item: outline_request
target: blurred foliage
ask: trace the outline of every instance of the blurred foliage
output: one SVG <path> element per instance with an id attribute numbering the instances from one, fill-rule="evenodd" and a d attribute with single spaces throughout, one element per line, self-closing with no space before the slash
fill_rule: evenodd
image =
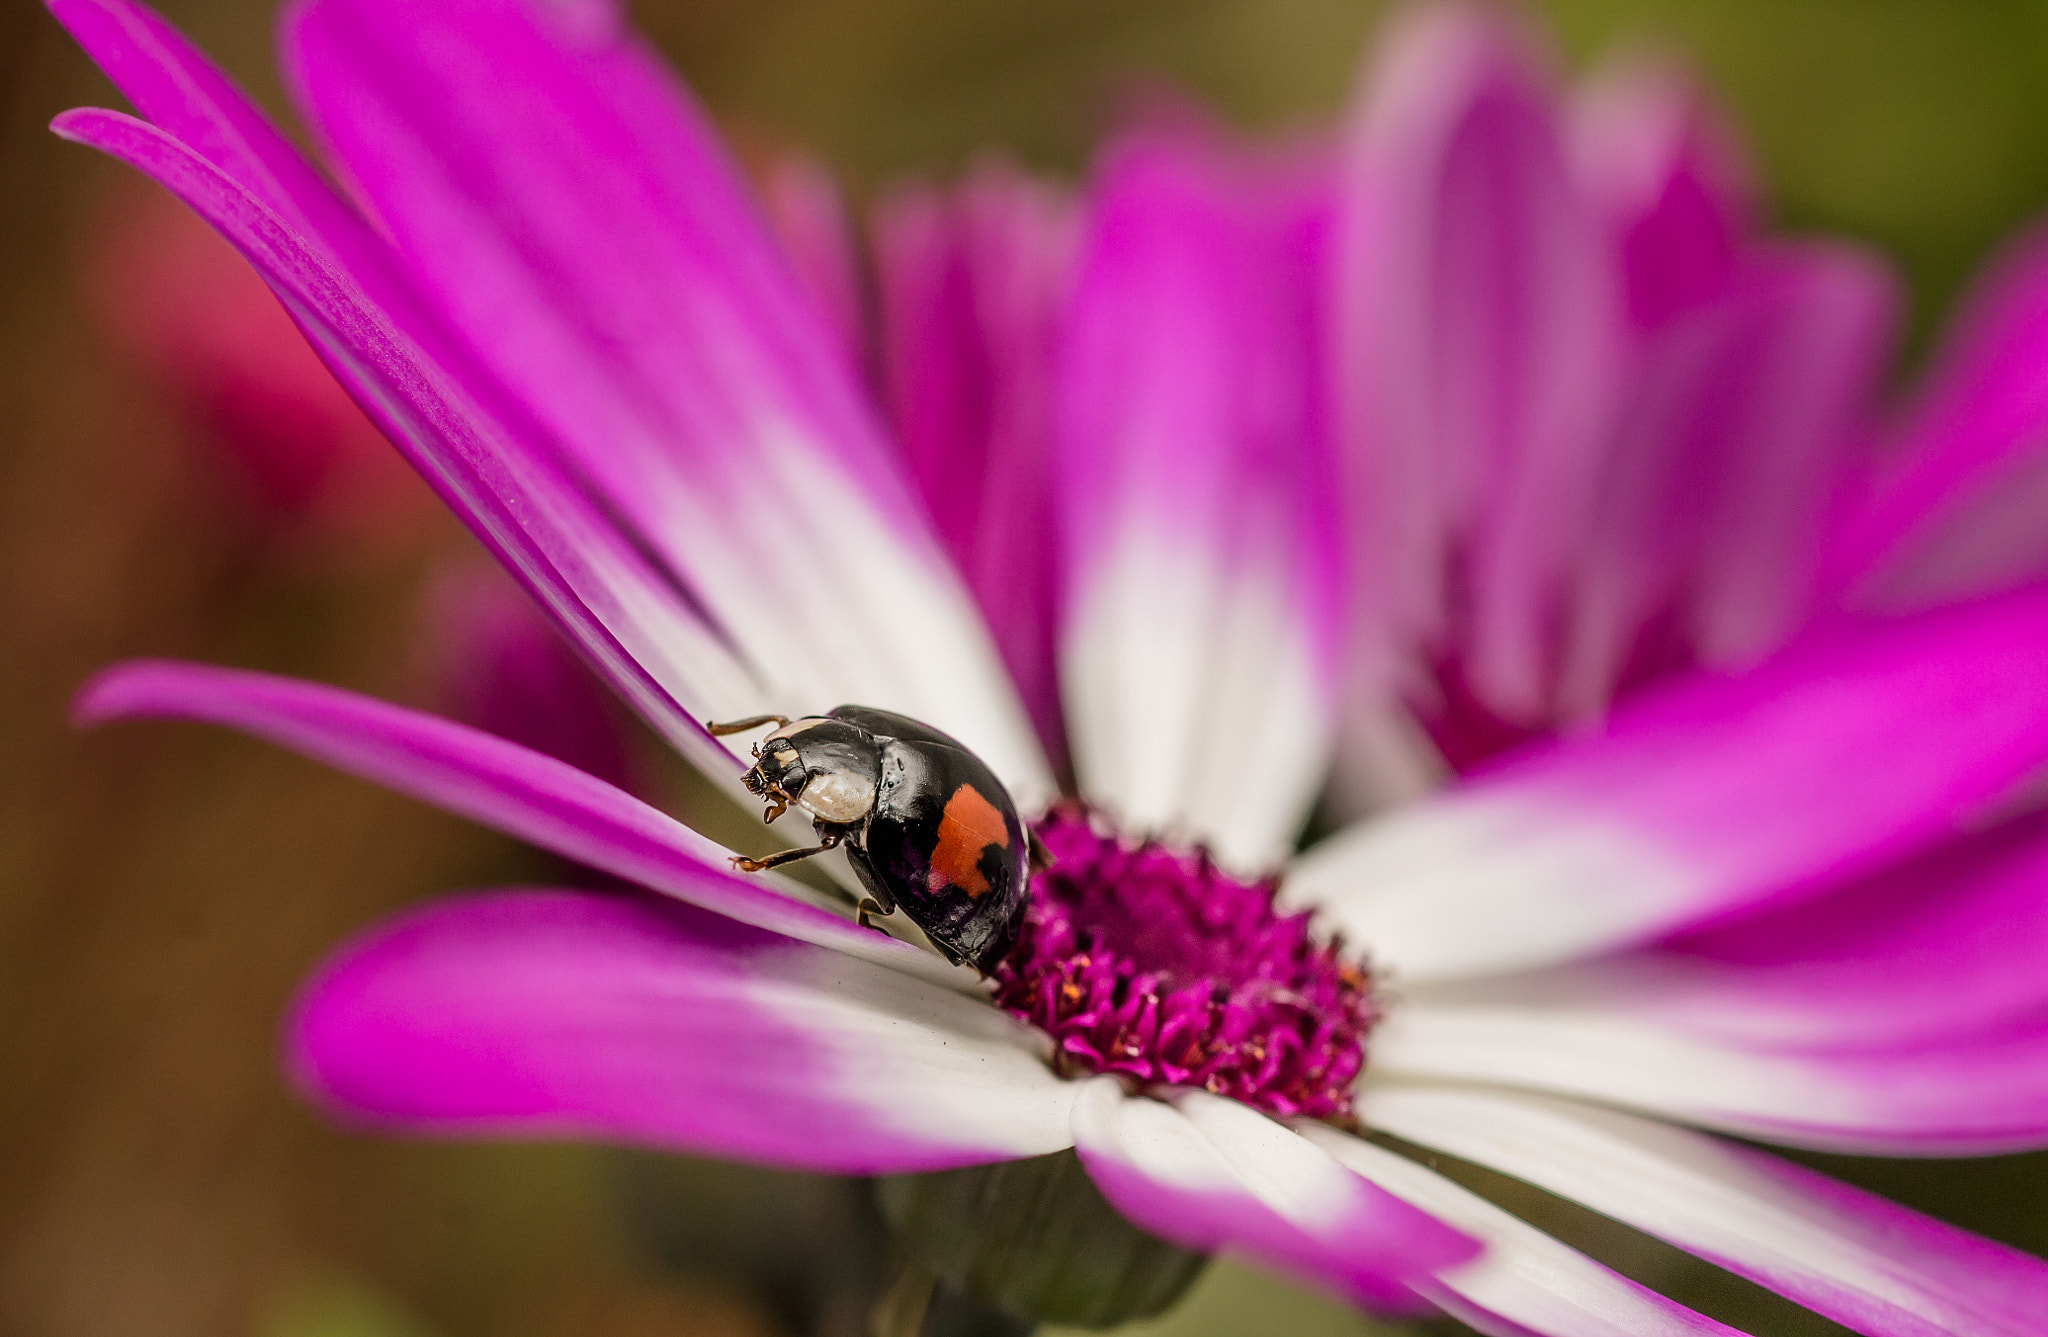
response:
<path id="1" fill-rule="evenodd" d="M 300 1278 L 287 1285 L 257 1321 L 252 1337 L 437 1337 L 434 1332 L 400 1307 L 392 1298 L 359 1280 L 340 1273 L 323 1273 Z"/>
<path id="2" fill-rule="evenodd" d="M 1285 1334 L 1289 1337 L 1425 1337 L 1420 1325 L 1396 1324 L 1368 1317 L 1344 1301 L 1301 1287 L 1227 1257 L 1212 1264 L 1179 1307 L 1160 1317 L 1126 1325 L 1118 1331 L 1126 1337 L 1246 1337 L 1250 1334 Z M 1082 1337 L 1080 1329 L 1046 1328 L 1043 1337 Z"/>
<path id="3" fill-rule="evenodd" d="M 643 1176 L 684 1201 L 664 1231 L 633 1225 L 651 1190 L 620 1190 L 620 1159 L 592 1148 L 412 1145 L 331 1128 L 293 1100 L 277 1072 L 273 1034 L 297 978 L 344 934 L 394 907 L 452 886 L 550 876 L 536 857 L 464 824 L 234 736 L 167 724 L 74 735 L 63 702 L 93 667 L 130 654 L 173 654 L 264 667 L 414 700 L 418 601 L 426 573 L 470 544 L 447 523 L 351 543 L 282 547 L 253 528 L 195 438 L 202 431 L 87 319 L 82 275 L 96 219 L 130 187 L 120 169 L 50 137 L 42 126 L 65 106 L 113 101 L 110 88 L 35 5 L 0 7 L 0 778 L 0 1332 L 68 1337 L 528 1337 L 780 1332 L 808 1321 L 786 1303 L 813 1212 L 830 1213 L 836 1189 L 673 1162 Z M 1335 0 L 641 0 L 637 14 L 744 143 L 813 147 L 861 193 L 903 173 L 949 171 L 991 145 L 1050 170 L 1077 171 L 1120 92 L 1137 76 L 1164 76 L 1248 124 L 1270 128 L 1330 116 L 1340 105 L 1381 7 Z M 2048 2 L 2012 0 L 1556 0 L 1537 9 L 1575 66 L 1624 40 L 1658 42 L 1691 60 L 1732 111 L 1780 222 L 1861 236 L 1896 258 L 1910 282 L 1919 341 L 1991 247 L 2048 203 Z M 2048 1253 L 2048 1157 L 1965 1163 L 1815 1162 L 1999 1238 Z M 1375 1332 L 1348 1308 L 1224 1263 L 1181 1312 L 1140 1329 L 1157 1337 Z M 1589 1248 L 1760 1331 L 1827 1332 L 1608 1223 L 1578 1220 Z M 282 108 L 265 0 L 165 0 L 164 9 L 271 107 Z M 744 1261 L 722 1254 L 737 1220 L 782 1239 Z"/>
<path id="4" fill-rule="evenodd" d="M 646 2 L 636 7 L 647 26 L 722 115 L 816 149 L 859 182 L 953 167 L 991 143 L 1045 168 L 1076 169 L 1123 81 L 1134 72 L 1167 77 L 1248 125 L 1271 127 L 1324 118 L 1341 104 L 1385 5 L 1347 0 L 1046 0 L 1032 5 L 989 0 L 772 0 L 741 7 Z M 1990 247 L 2048 200 L 2048 7 L 2039 0 L 1554 0 L 1529 7 L 1577 67 L 1620 44 L 1651 43 L 1688 60 L 1731 111 L 1782 223 L 1863 237 L 1897 258 L 1913 286 L 1915 328 L 1924 333 Z"/>

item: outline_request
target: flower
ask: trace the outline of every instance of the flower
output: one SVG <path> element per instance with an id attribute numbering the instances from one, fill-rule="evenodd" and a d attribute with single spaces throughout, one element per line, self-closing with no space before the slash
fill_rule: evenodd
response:
<path id="1" fill-rule="evenodd" d="M 645 796 L 651 788 L 635 763 L 631 724 L 612 697 L 512 582 L 486 563 L 446 563 L 431 574 L 422 610 L 419 658 L 434 704 L 447 716 L 562 761 L 625 792 Z"/>
<path id="2" fill-rule="evenodd" d="M 2044 1264 L 1715 1135 L 1898 1155 L 1968 1153 L 2048 1144 L 2041 977 L 2048 833 L 2025 785 L 2048 756 L 2048 606 L 2027 488 L 2041 470 L 2040 248 L 2010 263 L 1887 451 L 1864 449 L 1888 297 L 1880 270 L 1843 247 L 1758 239 L 1710 117 L 1669 78 L 1639 71 L 1596 86 L 1565 115 L 1520 30 L 1479 10 L 1427 12 L 1389 39 L 1340 143 L 1245 151 L 1180 121 L 1144 125 L 1108 156 L 1082 212 L 993 168 L 956 195 L 905 196 L 879 226 L 891 335 L 880 364 L 912 473 L 863 396 L 846 340 L 769 242 L 696 109 L 603 4 L 310 0 L 284 29 L 296 96 L 364 207 L 343 200 L 168 26 L 126 0 L 57 0 L 56 12 L 152 121 L 78 110 L 56 128 L 146 170 L 215 225 L 253 262 L 339 378 L 624 697 L 687 757 L 737 793 L 741 764 L 702 721 L 866 700 L 963 737 L 1033 813 L 1054 804 L 1060 765 L 1099 814 L 1061 806 L 1044 823 L 1061 856 L 994 991 L 911 945 L 858 928 L 781 878 L 739 876 L 715 842 L 576 768 L 466 727 L 315 685 L 199 665 L 128 664 L 85 689 L 83 719 L 175 714 L 235 725 L 450 808 L 660 895 L 515 889 L 421 907 L 344 948 L 307 987 L 289 1041 L 300 1087 L 341 1113 L 420 1133 L 591 1136 L 839 1171 L 907 1173 L 1075 1149 L 1106 1197 L 1139 1224 L 1195 1249 L 1239 1248 L 1379 1305 L 1419 1294 L 1491 1333 L 1721 1332 L 1357 1129 L 1487 1164 L 1640 1228 L 1866 1333 L 2026 1334 L 2048 1310 Z M 1419 774 L 1400 698 L 1460 778 L 1292 858 L 1276 891 L 1242 876 L 1284 859 L 1334 753 L 1383 794 Z"/>
<path id="3" fill-rule="evenodd" d="M 212 456 L 207 462 L 242 504 L 252 529 L 269 538 L 397 534 L 409 538 L 434 503 L 292 328 L 264 285 L 216 234 L 175 200 L 146 185 L 117 193 L 93 240 L 88 282 L 91 303 L 114 342 L 168 391 Z"/>

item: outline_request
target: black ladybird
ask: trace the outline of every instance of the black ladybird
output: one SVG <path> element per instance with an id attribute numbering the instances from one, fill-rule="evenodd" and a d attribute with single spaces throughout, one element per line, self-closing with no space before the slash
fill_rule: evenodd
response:
<path id="1" fill-rule="evenodd" d="M 898 713 L 844 704 L 819 717 L 764 715 L 705 727 L 719 737 L 771 724 L 778 727 L 753 750 L 757 762 L 742 779 L 749 791 L 768 800 L 764 821 L 774 822 L 792 803 L 811 814 L 820 844 L 759 859 L 735 858 L 736 867 L 757 872 L 842 847 L 869 895 L 859 903 L 860 921 L 901 908 L 948 958 L 988 974 L 1015 946 L 1025 910 L 1035 847 L 1007 791 L 978 757 L 950 736 Z"/>

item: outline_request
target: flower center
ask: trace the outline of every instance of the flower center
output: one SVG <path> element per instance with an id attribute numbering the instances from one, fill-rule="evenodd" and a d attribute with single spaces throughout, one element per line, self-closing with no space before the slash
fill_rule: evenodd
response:
<path id="1" fill-rule="evenodd" d="M 1186 852 L 1151 842 L 1127 845 L 1078 805 L 1061 804 L 1033 826 L 1055 863 L 1036 876 L 1020 941 L 994 974 L 997 1006 L 1049 1033 L 1061 1072 L 1118 1073 L 1149 1087 L 1199 1087 L 1279 1116 L 1344 1120 L 1351 1112 L 1353 1083 L 1364 1066 L 1366 1037 L 1379 1012 L 1368 970 L 1343 958 L 1340 943 L 1319 943 L 1310 935 L 1307 912 L 1284 916 L 1274 907 L 1277 879 L 1246 884 L 1214 868 L 1204 851 Z"/>

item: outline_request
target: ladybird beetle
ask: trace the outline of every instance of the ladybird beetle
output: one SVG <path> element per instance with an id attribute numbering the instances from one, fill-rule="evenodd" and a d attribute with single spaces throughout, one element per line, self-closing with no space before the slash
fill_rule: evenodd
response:
<path id="1" fill-rule="evenodd" d="M 716 737 L 773 724 L 776 729 L 754 747 L 755 765 L 742 777 L 747 790 L 767 801 L 763 822 L 775 822 L 793 803 L 811 815 L 820 844 L 759 859 L 734 858 L 736 868 L 757 872 L 842 847 L 868 895 L 859 902 L 859 922 L 902 908 L 944 955 L 988 975 L 1016 943 L 1026 907 L 1030 872 L 1042 864 L 1042 852 L 1019 819 L 1013 800 L 985 763 L 951 736 L 897 713 L 845 704 L 821 716 L 763 715 L 705 726 Z"/>

